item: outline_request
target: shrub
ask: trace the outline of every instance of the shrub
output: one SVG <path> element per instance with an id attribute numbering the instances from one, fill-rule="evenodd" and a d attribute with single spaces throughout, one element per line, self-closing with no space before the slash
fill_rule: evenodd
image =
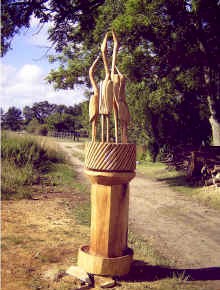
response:
<path id="1" fill-rule="evenodd" d="M 4 132 L 2 135 L 2 143 L 1 154 L 2 160 L 9 160 L 15 163 L 19 167 L 26 166 L 26 164 L 30 164 L 36 169 L 44 168 L 47 163 L 54 162 L 62 162 L 64 159 L 63 155 L 60 154 L 51 148 L 46 148 L 46 144 L 42 142 L 37 141 L 37 139 L 29 136 L 21 136 L 8 132 Z"/>
<path id="2" fill-rule="evenodd" d="M 36 132 L 38 135 L 47 136 L 48 132 L 48 130 L 47 125 L 43 124 L 41 125 L 40 125 Z"/>
<path id="3" fill-rule="evenodd" d="M 39 129 L 40 124 L 37 119 L 34 119 L 30 121 L 26 127 L 27 132 L 31 134 L 36 134 L 38 127 Z"/>
<path id="4" fill-rule="evenodd" d="M 24 185 L 29 185 L 33 183 L 34 179 L 34 175 L 33 168 L 30 164 L 26 164 L 26 166 L 21 167 L 17 167 L 13 162 L 5 160 L 3 160 L 2 163 L 2 184 L 1 188 L 2 192 L 2 199 L 8 199 L 14 195 L 18 195 L 21 197 L 30 197 L 30 192 L 28 188 Z"/>
<path id="5" fill-rule="evenodd" d="M 45 136 L 48 134 L 48 129 L 46 124 L 40 124 L 37 119 L 34 119 L 29 122 L 29 123 L 26 127 L 27 132 L 31 134 L 33 134 Z"/>

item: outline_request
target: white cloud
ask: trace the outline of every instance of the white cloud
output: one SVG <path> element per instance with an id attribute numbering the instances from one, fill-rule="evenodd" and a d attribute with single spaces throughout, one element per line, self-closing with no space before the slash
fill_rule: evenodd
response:
<path id="1" fill-rule="evenodd" d="M 36 28 L 38 27 L 40 23 L 39 18 L 36 17 L 32 15 L 30 21 L 30 26 Z"/>
<path id="2" fill-rule="evenodd" d="M 1 75 L 3 76 L 1 79 L 0 95 L 1 97 L 1 107 L 6 111 L 10 106 L 14 106 L 22 108 L 26 105 L 31 106 L 34 102 L 38 102 L 46 100 L 50 103 L 63 104 L 67 105 L 67 106 L 76 104 L 85 99 L 83 95 L 84 88 L 80 87 L 73 90 L 56 90 L 50 85 L 45 81 L 46 74 L 44 72 L 39 66 L 31 64 L 27 64 L 23 65 L 19 70 L 14 67 L 3 63 L 1 65 Z"/>
<path id="3" fill-rule="evenodd" d="M 43 72 L 42 70 L 39 66 L 31 64 L 25 64 L 17 73 L 16 77 L 22 82 L 26 82 L 26 81 L 35 83 L 40 80 L 43 74 Z"/>
<path id="4" fill-rule="evenodd" d="M 0 78 L 1 87 L 8 83 L 12 82 L 14 80 L 11 78 L 12 74 L 13 76 L 16 70 L 15 67 L 14 67 L 10 65 L 2 65 L 2 62 L 1 65 L 1 80 Z"/>

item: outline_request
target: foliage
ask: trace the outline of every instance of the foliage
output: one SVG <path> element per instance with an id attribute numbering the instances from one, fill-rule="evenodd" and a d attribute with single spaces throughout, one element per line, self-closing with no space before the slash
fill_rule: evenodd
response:
<path id="1" fill-rule="evenodd" d="M 89 113 L 88 115 L 89 109 L 89 102 L 87 101 L 85 101 L 80 104 L 81 110 L 81 114 L 79 116 L 79 124 L 81 124 L 81 128 L 82 128 L 88 131 L 90 130 L 89 121 Z"/>
<path id="2" fill-rule="evenodd" d="M 27 132 L 42 135 L 47 135 L 47 130 L 66 131 L 74 131 L 79 129 L 85 126 L 89 126 L 85 123 L 85 119 L 88 120 L 88 119 L 85 115 L 84 109 L 85 105 L 82 103 L 73 106 L 59 105 L 55 104 L 51 104 L 46 101 L 42 102 L 34 103 L 32 107 L 26 105 L 23 110 L 23 114 L 25 118 L 24 122 L 26 125 Z"/>
<path id="3" fill-rule="evenodd" d="M 15 131 L 21 130 L 22 129 L 23 121 L 22 114 L 21 110 L 15 107 L 10 107 L 6 113 L 2 115 L 2 124 L 1 124 L 3 129 L 7 129 Z"/>
<path id="4" fill-rule="evenodd" d="M 12 133 L 3 131 L 2 134 L 2 139 L 1 154 L 2 160 L 6 159 L 14 162 L 18 166 L 23 166 L 28 163 L 32 164 L 34 168 L 42 168 L 42 169 L 46 168 L 46 163 L 51 162 L 59 162 L 63 161 L 63 156 L 58 154 L 53 150 L 49 150 L 43 142 L 43 141 L 39 142 L 34 138 L 25 135 L 21 136 L 22 135 L 16 135 Z"/>
<path id="5" fill-rule="evenodd" d="M 24 107 L 23 112 L 25 118 L 25 122 L 27 123 L 34 119 L 35 119 L 41 124 L 42 124 L 46 121 L 44 120 L 53 113 L 55 112 L 56 108 L 57 105 L 48 103 L 48 101 L 41 101 L 43 102 L 35 103 L 34 103 L 32 107 L 26 106 Z"/>
<path id="6" fill-rule="evenodd" d="M 69 114 L 64 114 L 66 113 L 60 114 L 61 113 L 56 113 L 51 115 L 46 119 L 46 122 L 49 130 L 62 131 L 75 131 L 75 117 Z"/>
<path id="7" fill-rule="evenodd" d="M 40 124 L 37 119 L 36 120 L 35 118 L 31 120 L 26 126 L 27 127 L 25 127 L 28 133 L 33 134 L 39 135 L 46 136 L 48 132 L 48 129 L 46 125 L 44 124 Z"/>
<path id="8" fill-rule="evenodd" d="M 18 130 L 24 127 L 28 133 L 46 136 L 49 130 L 62 131 L 73 131 L 83 128 L 87 131 L 88 129 L 88 101 L 73 106 L 59 105 L 55 104 L 51 104 L 47 101 L 43 101 L 38 103 L 35 103 L 31 106 L 24 106 L 23 113 L 24 119 L 23 119 L 21 110 L 12 106 L 5 114 L 1 108 L 1 124 L 3 129 Z"/>
<path id="9" fill-rule="evenodd" d="M 16 33 L 20 32 L 22 27 L 29 28 L 31 17 L 33 16 L 39 19 L 40 23 L 44 23 L 48 21 L 54 24 L 51 30 L 49 38 L 54 44 L 57 50 L 61 50 L 70 38 L 73 41 L 79 38 L 84 38 L 86 34 L 91 28 L 94 25 L 95 17 L 94 13 L 96 12 L 98 6 L 104 3 L 104 0 L 93 1 L 89 0 L 79 1 L 73 1 L 69 0 L 63 1 L 45 0 L 41 1 L 33 0 L 29 1 L 7 0 L 3 0 L 1 4 L 2 25 L 1 30 L 1 55 L 3 55 L 10 49 L 12 40 Z M 82 34 L 78 33 L 72 34 L 72 28 L 76 23 L 80 25 Z"/>

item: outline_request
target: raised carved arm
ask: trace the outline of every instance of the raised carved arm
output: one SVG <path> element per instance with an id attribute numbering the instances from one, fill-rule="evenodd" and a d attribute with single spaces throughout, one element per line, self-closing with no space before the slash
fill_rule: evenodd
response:
<path id="1" fill-rule="evenodd" d="M 114 78 L 114 72 L 116 63 L 116 59 L 119 47 L 119 43 L 115 33 L 113 29 L 112 32 L 114 46 L 113 49 L 112 61 L 111 76 L 112 81 Z"/>
<path id="2" fill-rule="evenodd" d="M 104 67 L 106 75 L 107 76 L 111 75 L 110 74 L 108 65 L 107 54 L 107 47 L 108 31 L 105 35 L 104 39 L 101 45 L 102 59 L 103 59 Z"/>
<path id="3" fill-rule="evenodd" d="M 123 74 L 121 73 L 117 67 L 116 65 L 115 67 L 120 79 L 120 84 L 119 93 L 118 100 L 121 101 L 126 102 L 125 87 L 125 78 Z"/>
<path id="4" fill-rule="evenodd" d="M 99 54 L 93 63 L 89 70 L 89 76 L 91 83 L 94 93 L 94 94 L 98 94 L 99 91 L 98 86 L 95 80 L 94 75 L 95 68 L 98 61 L 100 57 L 100 56 Z"/>

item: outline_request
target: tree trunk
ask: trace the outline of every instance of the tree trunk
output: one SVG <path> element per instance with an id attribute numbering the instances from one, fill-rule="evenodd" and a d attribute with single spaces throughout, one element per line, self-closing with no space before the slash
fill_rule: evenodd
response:
<path id="1" fill-rule="evenodd" d="M 220 123 L 214 118 L 212 114 L 211 115 L 209 119 L 210 125 L 211 125 L 212 133 L 212 140 L 213 138 L 212 145 L 215 146 L 220 146 Z"/>
<path id="2" fill-rule="evenodd" d="M 206 67 L 205 69 L 204 78 L 205 82 L 207 86 L 208 95 L 207 99 L 210 112 L 210 116 L 209 121 L 211 126 L 212 134 L 212 145 L 215 146 L 220 146 L 220 124 L 216 118 L 215 117 L 215 110 L 214 110 L 211 96 L 210 92 L 212 91 L 210 88 L 210 69 Z"/>

